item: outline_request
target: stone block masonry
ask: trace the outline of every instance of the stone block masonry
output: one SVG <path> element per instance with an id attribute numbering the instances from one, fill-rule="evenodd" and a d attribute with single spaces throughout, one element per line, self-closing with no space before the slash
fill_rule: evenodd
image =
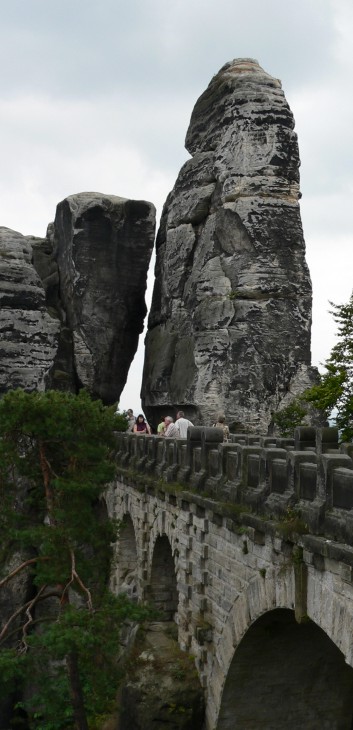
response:
<path id="1" fill-rule="evenodd" d="M 156 478 L 196 492 L 193 499 L 209 498 L 220 505 L 227 503 L 231 515 L 231 504 L 240 505 L 242 510 L 271 519 L 287 522 L 290 530 L 290 521 L 302 531 L 321 536 L 353 546 L 353 460 L 346 446 L 339 447 L 337 429 L 297 428 L 294 440 L 243 434 L 231 435 L 232 442 L 224 444 L 222 440 L 223 436 L 219 429 L 197 427 L 188 429 L 188 440 L 176 440 L 153 436 L 145 437 L 121 433 L 116 435 L 117 449 L 117 462 L 126 469 L 145 474 L 151 479 Z"/>
<path id="2" fill-rule="evenodd" d="M 189 431 L 187 443 L 172 443 L 156 437 L 117 435 L 117 480 L 106 493 L 109 513 L 128 522 L 127 538 L 118 545 L 117 563 L 131 566 L 132 540 L 135 535 L 136 555 L 134 582 L 139 600 L 155 600 L 166 620 L 173 616 L 178 628 L 179 644 L 193 655 L 206 699 L 206 730 L 227 730 L 236 726 L 249 730 L 263 719 L 266 728 L 317 728 L 349 728 L 352 714 L 353 656 L 351 637 L 353 633 L 353 556 L 350 497 L 353 475 L 351 457 L 339 450 L 335 433 L 312 430 L 310 451 L 303 444 L 308 433 L 298 429 L 295 441 L 250 437 L 243 435 L 230 444 L 207 442 L 206 430 Z M 315 489 L 307 490 L 307 467 L 316 469 Z M 260 461 L 257 469 L 247 466 L 250 458 Z M 321 667 L 316 683 L 312 683 L 314 667 Z M 120 591 L 118 568 L 114 585 Z M 281 709 L 286 695 L 286 718 Z M 333 672 L 338 682 L 330 682 Z M 215 452 L 219 455 L 215 471 Z M 195 449 L 201 456 L 194 460 Z"/>

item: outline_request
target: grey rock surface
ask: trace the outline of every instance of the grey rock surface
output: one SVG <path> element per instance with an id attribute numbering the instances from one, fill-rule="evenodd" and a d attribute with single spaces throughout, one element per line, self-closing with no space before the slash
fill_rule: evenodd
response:
<path id="1" fill-rule="evenodd" d="M 271 411 L 276 410 L 289 392 L 295 394 L 314 382 L 316 372 L 310 367 L 311 283 L 305 257 L 305 248 L 299 208 L 299 155 L 293 117 L 278 80 L 271 77 L 253 59 L 239 59 L 226 64 L 212 80 L 195 105 L 186 138 L 186 147 L 192 156 L 184 165 L 165 204 L 158 234 L 154 292 L 148 327 L 142 394 L 146 415 L 153 422 L 168 409 L 181 407 L 194 423 L 212 424 L 218 411 L 225 412 L 227 421 L 237 428 L 264 432 L 271 421 Z"/>
<path id="2" fill-rule="evenodd" d="M 177 629 L 174 623 L 149 624 L 142 639 L 138 639 L 139 646 L 135 647 L 135 662 L 130 662 L 131 669 L 123 683 L 120 700 L 120 715 L 118 724 L 109 725 L 112 730 L 153 730 L 157 727 L 172 730 L 202 730 L 204 726 L 204 696 L 194 664 L 194 659 L 180 649 L 176 639 L 171 636 Z"/>
<path id="3" fill-rule="evenodd" d="M 43 284 L 32 263 L 33 251 L 31 239 L 2 226 L 0 230 L 0 392 L 20 387 L 29 390 L 44 390 L 58 345 L 60 324 L 56 315 L 47 309 Z"/>
<path id="4" fill-rule="evenodd" d="M 155 227 L 155 209 L 151 203 L 95 193 L 81 193 L 67 198 L 58 205 L 54 224 L 50 224 L 46 239 L 25 236 L 6 228 L 0 228 L 0 392 L 19 387 L 29 390 L 42 390 L 54 388 L 75 392 L 82 386 L 109 405 L 117 401 L 125 384 L 129 367 L 136 351 L 146 312 L 145 293 L 148 267 L 153 246 Z"/>
<path id="5" fill-rule="evenodd" d="M 54 251 L 60 274 L 60 302 L 66 314 L 66 325 L 72 334 L 74 367 L 79 385 L 86 387 L 90 393 L 101 398 L 104 403 L 111 404 L 118 399 L 125 384 L 129 368 L 136 351 L 146 312 L 145 293 L 148 267 L 153 246 L 155 227 L 155 207 L 150 203 L 94 193 L 81 193 L 67 198 L 58 205 L 54 225 Z"/>

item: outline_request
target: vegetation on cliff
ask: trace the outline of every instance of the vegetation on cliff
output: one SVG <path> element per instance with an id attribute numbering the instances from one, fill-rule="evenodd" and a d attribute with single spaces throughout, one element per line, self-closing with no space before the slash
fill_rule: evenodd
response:
<path id="1" fill-rule="evenodd" d="M 273 421 L 278 428 L 282 436 L 291 436 L 295 427 L 308 424 L 312 415 L 312 408 L 318 414 L 322 414 L 323 419 L 329 419 L 334 412 L 335 423 L 340 433 L 340 440 L 345 442 L 353 440 L 353 292 L 347 304 L 339 304 L 329 303 L 333 308 L 331 312 L 338 326 L 337 341 L 325 363 L 325 372 L 319 376 L 321 381 L 316 385 L 306 390 L 286 407 L 273 413 Z"/>
<path id="2" fill-rule="evenodd" d="M 137 620 L 145 615 L 143 610 L 122 597 L 114 597 L 107 589 L 113 544 L 117 537 L 118 524 L 107 518 L 102 495 L 107 484 L 114 476 L 114 431 L 126 429 L 126 419 L 98 401 L 92 401 L 84 390 L 78 396 L 55 391 L 28 393 L 18 390 L 7 393 L 0 402 L 0 529 L 2 537 L 0 588 L 3 597 L 16 579 L 26 579 L 26 589 L 17 608 L 5 603 L 11 609 L 0 625 L 0 697 L 11 696 L 31 719 L 31 727 L 46 730 L 75 727 L 80 730 L 96 727 L 97 716 L 107 712 L 116 692 L 118 679 L 119 629 L 126 618 Z"/>
<path id="3" fill-rule="evenodd" d="M 338 326 L 337 341 L 325 363 L 326 371 L 322 374 L 320 384 L 311 388 L 305 395 L 307 401 L 311 403 L 314 407 L 324 412 L 328 418 L 334 409 L 336 424 L 340 432 L 341 441 L 351 441 L 353 437 L 353 292 L 347 304 L 334 304 L 330 302 L 334 319 Z"/>
<path id="4" fill-rule="evenodd" d="M 295 428 L 305 424 L 305 419 L 308 413 L 308 410 L 302 396 L 296 398 L 287 406 L 277 411 L 272 415 L 274 424 L 276 425 L 282 437 L 292 437 Z"/>

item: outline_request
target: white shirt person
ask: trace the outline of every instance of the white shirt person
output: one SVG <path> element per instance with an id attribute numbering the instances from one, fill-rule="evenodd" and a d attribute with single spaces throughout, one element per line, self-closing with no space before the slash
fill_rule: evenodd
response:
<path id="1" fill-rule="evenodd" d="M 175 426 L 178 430 L 179 434 L 179 437 L 185 439 L 187 438 L 187 432 L 189 427 L 193 427 L 193 423 L 189 420 L 185 418 L 184 413 L 183 411 L 178 411 L 177 415 L 176 416 L 176 421 Z"/>

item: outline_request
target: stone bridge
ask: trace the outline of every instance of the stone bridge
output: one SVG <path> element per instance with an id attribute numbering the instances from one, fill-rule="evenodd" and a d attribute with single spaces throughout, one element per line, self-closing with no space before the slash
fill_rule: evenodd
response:
<path id="1" fill-rule="evenodd" d="M 273 729 L 351 730 L 353 715 L 353 480 L 352 445 L 339 448 L 336 429 L 297 428 L 294 440 L 238 434 L 224 445 L 218 428 L 190 428 L 187 440 L 117 434 L 118 479 L 107 492 L 108 511 L 124 523 L 118 547 L 117 567 L 112 578 L 113 588 L 154 604 L 166 620 L 174 619 L 178 627 L 179 645 L 193 655 L 206 700 L 206 730 Z"/>

